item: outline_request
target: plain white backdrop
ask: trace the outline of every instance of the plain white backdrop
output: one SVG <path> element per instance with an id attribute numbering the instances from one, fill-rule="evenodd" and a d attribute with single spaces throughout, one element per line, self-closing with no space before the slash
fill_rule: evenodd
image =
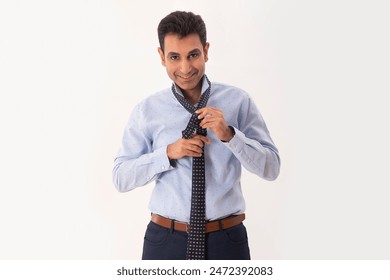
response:
<path id="1" fill-rule="evenodd" d="M 124 127 L 134 104 L 156 91 L 171 85 L 157 54 L 157 26 L 162 17 L 175 10 L 188 10 L 201 15 L 206 23 L 211 46 L 206 71 L 211 80 L 235 85 L 249 92 L 256 102 L 280 151 L 282 162 L 281 176 L 274 182 L 267 182 L 247 172 L 242 173 L 243 190 L 247 201 L 247 226 L 253 259 L 390 259 L 390 215 L 389 144 L 390 140 L 388 103 L 390 70 L 389 9 L 386 1 L 282 1 L 221 1 L 153 1 L 149 0 L 135 1 L 115 0 L 25 1 L 0 1 L 0 228 L 0 259 L 140 259 L 144 232 L 150 215 L 147 206 L 153 183 L 125 194 L 116 192 L 111 180 L 113 160 L 119 147 Z"/>

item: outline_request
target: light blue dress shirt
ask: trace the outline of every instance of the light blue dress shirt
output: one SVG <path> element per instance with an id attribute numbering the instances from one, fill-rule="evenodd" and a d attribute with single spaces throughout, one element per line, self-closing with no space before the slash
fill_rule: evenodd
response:
<path id="1" fill-rule="evenodd" d="M 113 180 L 118 191 L 126 192 L 155 181 L 155 185 L 150 199 L 149 208 L 151 212 L 173 219 L 184 222 L 189 222 L 191 198 L 192 174 L 192 157 L 186 157 L 176 160 L 175 167 L 171 166 L 167 154 L 167 145 L 176 142 L 187 125 L 191 114 L 177 101 L 170 88 L 151 95 L 135 107 L 129 119 L 123 135 L 122 145 L 114 161 Z M 245 201 L 242 193 L 240 180 L 242 167 L 266 180 L 274 180 L 279 176 L 280 162 L 278 151 L 274 144 L 264 121 L 255 104 L 248 94 L 239 88 L 212 82 L 208 105 L 222 110 L 226 121 L 230 126 L 234 127 L 235 135 L 229 142 L 221 142 L 209 128 L 206 136 L 211 140 L 211 144 L 205 144 L 206 190 L 206 219 L 213 220 L 225 217 L 234 214 L 239 214 L 245 212 Z M 204 77 L 202 87 L 202 94 L 207 89 L 208 85 Z M 180 89 L 176 87 L 177 92 L 182 95 Z"/>

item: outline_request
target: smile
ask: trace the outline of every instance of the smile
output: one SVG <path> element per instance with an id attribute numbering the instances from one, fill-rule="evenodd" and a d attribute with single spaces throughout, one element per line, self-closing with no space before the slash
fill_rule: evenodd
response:
<path id="1" fill-rule="evenodd" d="M 191 79 L 196 73 L 192 73 L 191 75 L 187 76 L 175 75 L 178 77 L 182 79 L 187 80 Z"/>

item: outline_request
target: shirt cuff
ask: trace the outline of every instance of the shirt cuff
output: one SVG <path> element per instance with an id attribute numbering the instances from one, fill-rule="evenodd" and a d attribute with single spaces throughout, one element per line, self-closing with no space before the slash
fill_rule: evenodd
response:
<path id="1" fill-rule="evenodd" d="M 225 146 L 226 146 L 234 153 L 239 154 L 242 150 L 245 144 L 245 135 L 235 127 L 233 127 L 235 132 L 235 134 L 232 139 L 228 142 L 223 142 Z"/>
<path id="2" fill-rule="evenodd" d="M 171 165 L 171 162 L 168 157 L 166 152 L 167 148 L 167 146 L 164 146 L 154 151 L 155 158 L 154 161 L 154 165 L 155 173 L 159 173 L 170 170 L 174 169 L 175 166 Z"/>

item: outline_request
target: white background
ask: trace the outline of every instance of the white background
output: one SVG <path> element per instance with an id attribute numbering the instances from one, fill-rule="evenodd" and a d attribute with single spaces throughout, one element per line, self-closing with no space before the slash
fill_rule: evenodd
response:
<path id="1" fill-rule="evenodd" d="M 242 175 L 243 187 L 247 202 L 247 226 L 253 259 L 390 259 L 389 149 L 388 104 L 390 68 L 389 11 L 385 1 L 204 1 L 111 1 L 107 0 L 33 1 L 0 1 L 0 259 L 140 259 L 144 232 L 150 214 L 147 206 L 153 183 L 125 194 L 116 192 L 111 180 L 111 172 L 127 118 L 136 103 L 158 90 L 169 87 L 170 81 L 160 63 L 157 51 L 158 42 L 156 28 L 162 17 L 175 10 L 190 10 L 202 16 L 206 23 L 211 46 L 206 71 L 211 80 L 235 85 L 249 92 L 258 105 L 280 152 L 282 163 L 281 175 L 276 182 L 267 182 L 247 172 Z"/>

